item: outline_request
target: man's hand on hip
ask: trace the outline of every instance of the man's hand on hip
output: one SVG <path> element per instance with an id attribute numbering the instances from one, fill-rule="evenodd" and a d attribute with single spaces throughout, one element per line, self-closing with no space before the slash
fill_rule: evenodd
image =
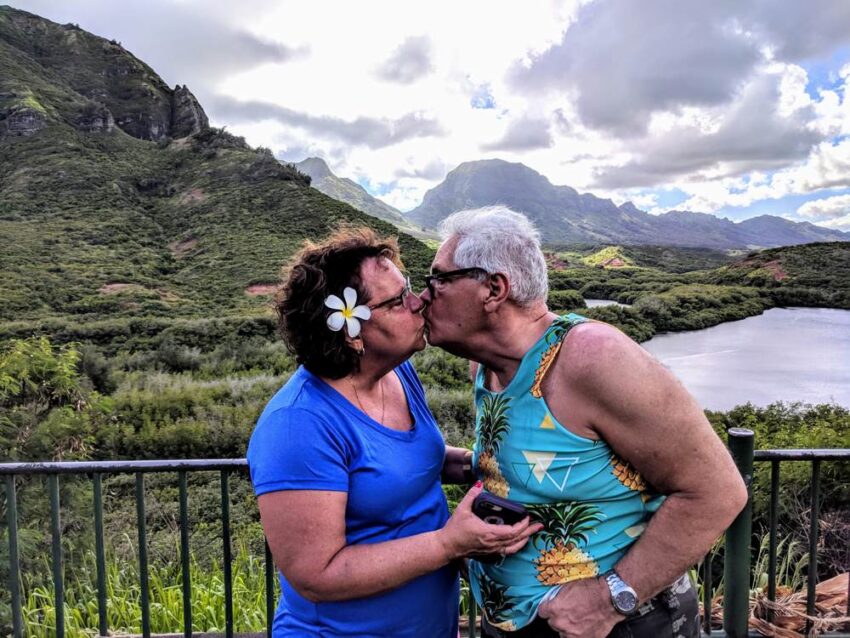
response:
<path id="1" fill-rule="evenodd" d="M 556 596 L 540 605 L 537 615 L 547 620 L 550 626 L 563 638 L 603 638 L 609 634 L 615 625 L 624 618 L 613 607 L 607 585 L 602 578 L 589 578 L 570 582 L 564 585 Z"/>

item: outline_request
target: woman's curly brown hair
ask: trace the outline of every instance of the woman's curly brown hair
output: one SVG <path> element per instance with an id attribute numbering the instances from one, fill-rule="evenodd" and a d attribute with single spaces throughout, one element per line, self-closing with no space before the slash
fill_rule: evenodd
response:
<path id="1" fill-rule="evenodd" d="M 368 227 L 350 227 L 342 226 L 319 244 L 307 241 L 304 246 L 283 269 L 281 285 L 276 293 L 275 306 L 278 318 L 278 328 L 289 350 L 295 355 L 296 361 L 318 376 L 337 379 L 359 370 L 360 357 L 345 341 L 346 331 L 331 331 L 326 324 L 327 315 L 331 312 L 323 303 L 330 293 L 342 298 L 343 290 L 348 285 L 356 290 L 359 305 L 370 301 L 368 292 L 363 285 L 360 272 L 363 263 L 367 258 L 384 257 L 402 269 L 397 241 L 394 237 L 384 238 Z"/>

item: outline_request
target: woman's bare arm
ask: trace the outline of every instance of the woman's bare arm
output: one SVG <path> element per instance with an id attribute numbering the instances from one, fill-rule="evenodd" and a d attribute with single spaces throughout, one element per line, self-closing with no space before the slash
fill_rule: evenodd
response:
<path id="1" fill-rule="evenodd" d="M 405 538 L 370 544 L 346 545 L 344 521 L 347 497 L 345 492 L 307 490 L 299 491 L 280 491 L 261 495 L 258 500 L 263 527 L 276 564 L 292 586 L 305 598 L 314 602 L 354 599 L 380 593 L 397 587 L 415 578 L 440 568 L 453 560 L 474 552 L 512 554 L 522 548 L 530 535 L 540 529 L 540 524 L 533 524 L 527 519 L 512 526 L 488 525 L 471 513 L 472 500 L 482 489 L 478 486 L 471 489 L 458 506 L 455 513 L 442 529 Z"/>

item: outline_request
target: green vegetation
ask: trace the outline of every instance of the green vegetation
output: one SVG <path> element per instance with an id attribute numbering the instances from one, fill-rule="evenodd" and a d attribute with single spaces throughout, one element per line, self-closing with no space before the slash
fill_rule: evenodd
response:
<path id="1" fill-rule="evenodd" d="M 267 400 L 295 369 L 293 359 L 276 336 L 269 295 L 284 263 L 308 239 L 320 239 L 341 223 L 364 224 L 397 236 L 397 229 L 309 188 L 309 178 L 226 131 L 207 127 L 173 139 L 158 126 L 170 126 L 172 91 L 153 71 L 122 48 L 71 26 L 62 27 L 0 6 L 0 262 L 0 460 L 39 460 L 243 457 L 251 429 Z M 740 257 L 713 250 L 618 246 L 558 246 L 552 256 L 550 307 L 611 322 L 640 342 L 661 331 L 697 329 L 757 314 L 777 304 L 850 308 L 850 242 L 777 248 Z M 755 429 L 758 447 L 850 447 L 850 418 L 843 407 L 780 405 L 763 408 L 745 406 L 708 416 L 719 433 L 734 425 Z M 178 526 L 176 477 L 152 475 L 146 480 L 155 632 L 180 630 L 179 569 L 174 560 Z M 201 472 L 189 478 L 196 630 L 221 629 L 220 591 L 218 478 Z M 133 477 L 120 475 L 105 479 L 107 551 L 112 591 L 110 626 L 138 632 L 138 585 L 135 571 Z M 94 626 L 90 484 L 83 478 L 62 478 L 61 487 L 69 630 Z M 42 480 L 30 477 L 18 481 L 21 556 L 31 636 L 51 632 L 47 497 Z M 474 417 L 467 362 L 430 348 L 414 357 L 430 405 L 449 444 L 467 446 L 472 442 Z M 263 586 L 256 557 L 264 551 L 251 483 L 239 472 L 231 480 L 232 524 L 237 554 L 237 630 L 254 631 L 263 624 Z M 850 474 L 837 464 L 822 465 L 826 547 L 847 547 Z M 803 464 L 784 468 L 780 521 L 790 549 L 798 544 L 809 476 Z M 436 246 L 401 234 L 402 255 L 415 282 L 426 272 Z M 8 582 L 8 553 L 5 501 L 0 500 L 0 583 Z M 757 522 L 764 523 L 766 467 L 757 467 L 755 492 Z M 9 625 L 9 592 L 0 586 L 0 634 Z M 36 128 L 20 136 L 6 133 L 23 112 Z M 630 307 L 585 308 L 584 298 L 614 299 Z M 845 556 L 825 550 L 826 570 L 835 571 Z M 109 127 L 107 115 L 143 124 Z M 461 488 L 446 488 L 452 504 L 462 496 Z"/>
<path id="2" fill-rule="evenodd" d="M 236 550 L 231 567 L 234 621 L 234 632 L 264 632 L 266 627 L 266 613 L 264 560 L 251 553 L 244 545 Z M 142 634 L 139 572 L 138 563 L 112 560 L 106 564 L 107 593 L 107 623 L 112 633 Z M 224 601 L 224 575 L 221 562 L 215 559 L 202 567 L 194 558 L 190 563 L 192 627 L 195 632 L 224 632 L 226 625 Z M 66 576 L 65 630 L 70 637 L 96 636 L 98 624 L 96 569 L 94 555 L 87 552 L 81 566 Z M 152 633 L 168 633 L 182 631 L 183 618 L 182 575 L 180 562 L 172 561 L 153 566 L 149 571 L 150 624 Z M 36 584 L 27 579 L 24 583 L 23 618 L 28 638 L 47 638 L 55 635 L 56 620 L 53 585 Z M 42 569 L 46 574 L 51 569 L 45 560 Z M 276 585 L 276 597 L 280 587 Z"/>

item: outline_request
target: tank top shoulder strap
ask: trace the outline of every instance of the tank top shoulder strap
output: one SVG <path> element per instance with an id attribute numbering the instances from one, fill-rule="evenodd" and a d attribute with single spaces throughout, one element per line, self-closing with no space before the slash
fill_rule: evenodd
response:
<path id="1" fill-rule="evenodd" d="M 545 349 L 541 355 L 535 371 L 534 379 L 531 389 L 531 394 L 536 398 L 543 398 L 542 384 L 548 371 L 555 360 L 567 335 L 574 326 L 591 320 L 573 313 L 560 316 L 554 320 L 542 337 L 541 342 L 545 343 Z"/>

